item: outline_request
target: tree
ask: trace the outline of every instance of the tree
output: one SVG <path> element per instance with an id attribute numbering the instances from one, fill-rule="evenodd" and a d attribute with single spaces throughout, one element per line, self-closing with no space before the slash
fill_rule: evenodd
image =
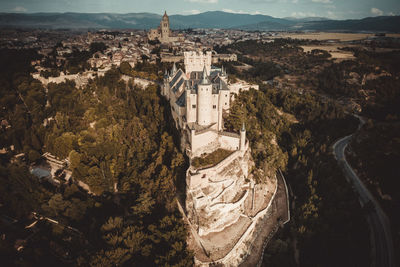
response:
<path id="1" fill-rule="evenodd" d="M 128 62 L 124 61 L 125 62 L 121 62 L 120 67 L 121 68 L 119 68 L 122 74 L 131 76 L 132 74 L 132 68 L 130 64 Z"/>

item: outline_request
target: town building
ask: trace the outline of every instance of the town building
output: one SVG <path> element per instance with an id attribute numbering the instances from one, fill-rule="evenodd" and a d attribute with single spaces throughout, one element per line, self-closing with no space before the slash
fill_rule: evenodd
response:
<path id="1" fill-rule="evenodd" d="M 183 42 L 185 37 L 181 34 L 174 34 L 170 29 L 170 25 L 169 18 L 166 12 L 165 12 L 160 23 L 160 26 L 156 29 L 151 29 L 148 34 L 148 39 L 151 41 L 159 40 L 158 41 L 163 44 L 167 44 L 177 42 Z"/>

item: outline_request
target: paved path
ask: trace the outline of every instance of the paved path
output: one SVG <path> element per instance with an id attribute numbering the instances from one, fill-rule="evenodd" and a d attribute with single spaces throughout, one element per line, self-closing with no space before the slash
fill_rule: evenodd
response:
<path id="1" fill-rule="evenodd" d="M 378 203 L 347 162 L 345 156 L 345 150 L 353 135 L 349 135 L 341 139 L 334 144 L 333 147 L 335 157 L 346 176 L 349 182 L 353 185 L 354 189 L 359 196 L 359 201 L 363 207 L 366 205 L 372 207 L 366 216 L 372 232 L 371 235 L 373 249 L 375 256 L 373 265 L 379 267 L 394 267 L 394 260 L 393 245 L 390 227 L 388 219 Z M 360 127 L 364 124 L 364 120 L 359 117 L 360 121 Z"/>

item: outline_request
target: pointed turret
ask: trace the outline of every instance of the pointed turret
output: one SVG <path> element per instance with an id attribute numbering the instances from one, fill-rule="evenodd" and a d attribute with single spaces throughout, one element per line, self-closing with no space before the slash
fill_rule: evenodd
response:
<path id="1" fill-rule="evenodd" d="M 173 67 L 171 71 L 171 76 L 175 75 L 176 71 L 177 73 L 177 68 L 175 63 L 174 62 Z"/>
<path id="2" fill-rule="evenodd" d="M 210 82 L 208 78 L 206 67 L 204 66 L 203 70 L 202 79 L 200 83 L 202 85 L 206 85 L 210 84 Z"/>
<path id="3" fill-rule="evenodd" d="M 166 68 L 164 78 L 168 78 L 169 76 L 168 70 Z"/>
<path id="4" fill-rule="evenodd" d="M 163 17 L 168 17 L 167 12 L 166 14 L 166 9 L 164 14 Z"/>
<path id="5" fill-rule="evenodd" d="M 246 145 L 245 147 L 246 141 L 246 133 L 245 124 L 243 121 L 242 127 L 240 133 L 240 149 L 241 151 L 245 151 L 246 149 Z"/>

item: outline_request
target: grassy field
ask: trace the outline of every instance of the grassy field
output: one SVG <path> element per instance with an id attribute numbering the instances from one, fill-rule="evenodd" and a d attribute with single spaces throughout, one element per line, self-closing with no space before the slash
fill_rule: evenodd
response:
<path id="1" fill-rule="evenodd" d="M 321 32 L 318 32 L 314 33 L 283 33 L 275 37 L 276 38 L 283 38 L 302 39 L 323 40 L 338 40 L 343 42 L 344 41 L 351 41 L 365 39 L 365 38 L 375 36 L 375 34 L 371 33 L 341 33 Z M 400 37 L 400 34 L 388 34 L 385 36 L 390 37 Z"/>
<path id="2" fill-rule="evenodd" d="M 210 167 L 216 165 L 227 157 L 235 151 L 231 151 L 222 149 L 219 149 L 215 151 L 202 157 L 198 157 L 194 158 L 192 162 L 192 166 L 196 168 L 201 168 Z"/>
<path id="3" fill-rule="evenodd" d="M 352 52 L 348 51 L 343 51 L 338 49 L 339 47 L 343 47 L 343 45 L 339 45 L 334 44 L 330 45 L 315 45 L 305 46 L 301 46 L 304 50 L 304 52 L 309 52 L 315 49 L 324 50 L 331 54 L 332 58 L 335 59 L 354 59 L 354 56 Z M 350 47 L 348 44 L 346 47 Z"/>

